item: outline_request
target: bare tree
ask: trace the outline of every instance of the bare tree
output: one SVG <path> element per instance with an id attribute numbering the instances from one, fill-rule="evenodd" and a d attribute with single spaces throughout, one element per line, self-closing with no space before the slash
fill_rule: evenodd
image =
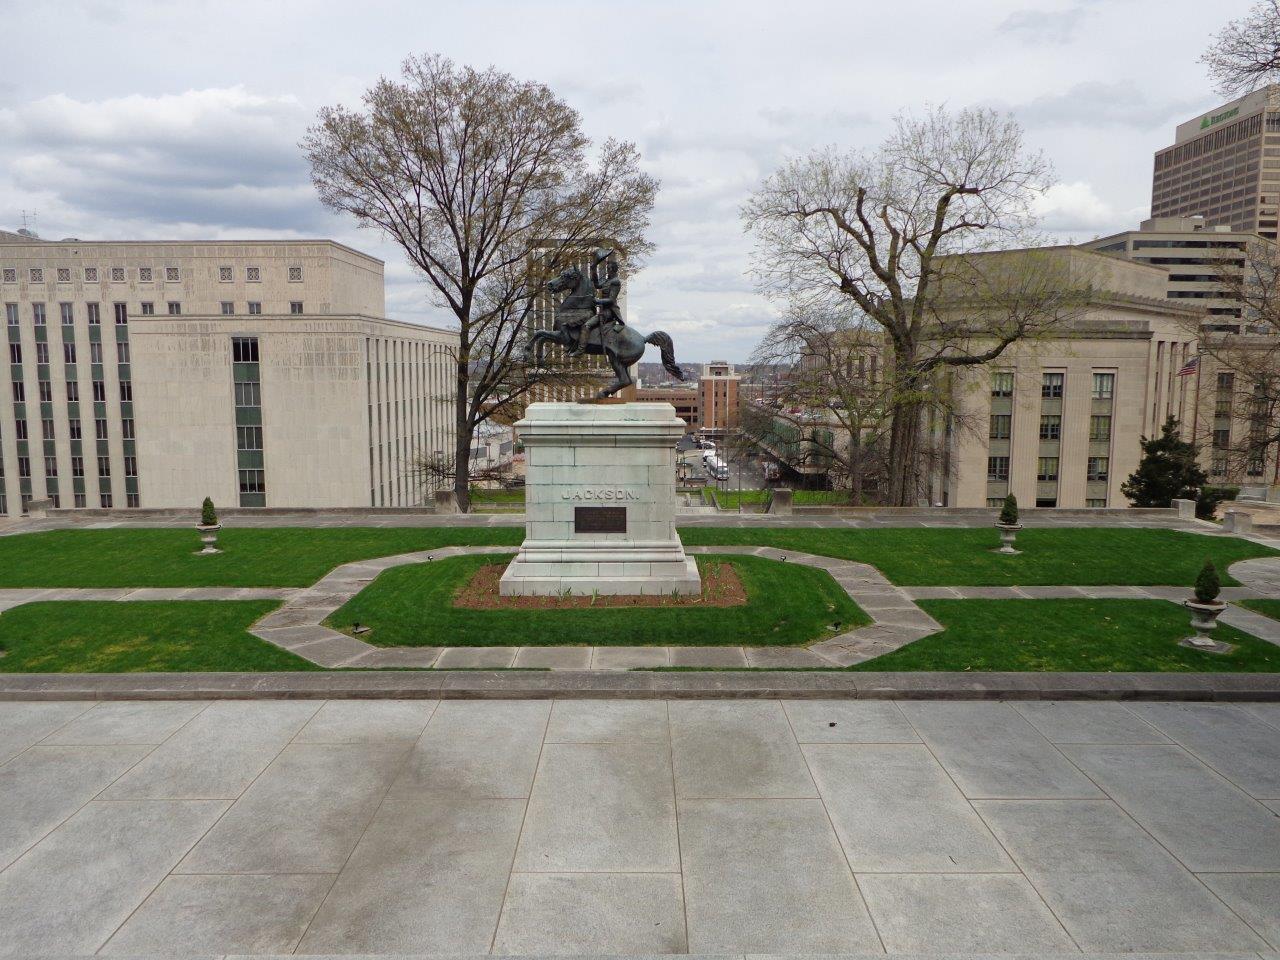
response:
<path id="1" fill-rule="evenodd" d="M 452 400 L 455 411 L 454 490 L 461 510 L 468 509 L 468 453 L 475 428 L 495 412 L 509 412 L 532 387 L 557 373 L 527 370 L 522 359 L 528 324 L 541 299 L 544 283 L 599 237 L 607 237 L 625 252 L 629 270 L 635 271 L 651 248 L 644 237 L 658 184 L 641 170 L 633 144 L 608 139 L 588 158 L 591 148 L 577 113 L 543 84 L 520 81 L 495 69 L 476 70 L 437 56 L 410 57 L 403 63 L 399 80 L 381 79 L 364 94 L 361 108 L 325 107 L 300 144 L 311 164 L 313 182 L 325 206 L 354 216 L 359 225 L 379 229 L 401 247 L 430 288 L 432 302 L 453 314 L 459 332 Z"/>
<path id="2" fill-rule="evenodd" d="M 1232 429 L 1226 437 L 1212 436 L 1213 454 L 1226 460 L 1228 476 L 1260 477 L 1280 444 L 1280 252 L 1273 242 L 1261 239 L 1241 242 L 1239 249 L 1222 252 L 1214 270 L 1222 298 L 1240 304 L 1239 332 L 1223 331 L 1222 315 L 1197 317 L 1188 322 L 1196 324 L 1201 355 L 1213 358 L 1216 373 L 1228 375 L 1220 389 L 1216 383 L 1204 389 L 1215 389 L 1215 402 L 1223 399 L 1226 415 L 1243 422 L 1245 430 Z"/>
<path id="3" fill-rule="evenodd" d="M 1218 92 L 1227 97 L 1237 97 L 1280 78 L 1280 0 L 1260 0 L 1243 17 L 1230 22 L 1215 37 L 1212 45 L 1201 57 Z"/>
<path id="4" fill-rule="evenodd" d="M 979 253 L 1031 240 L 1034 201 L 1050 183 L 1050 167 L 1041 154 L 1025 149 L 1021 129 L 1014 119 L 989 110 L 968 109 L 952 115 L 939 107 L 918 118 L 899 116 L 891 136 L 873 152 L 845 153 L 827 148 L 791 161 L 766 179 L 742 210 L 745 224 L 756 240 L 755 276 L 765 293 L 786 297 L 801 309 L 842 304 L 864 316 L 884 339 L 889 392 L 888 503 L 913 506 L 921 492 L 922 417 L 935 396 L 934 375 L 942 369 L 979 365 L 997 358 L 1008 346 L 1061 322 L 1062 306 L 1047 279 L 1049 262 L 1025 256 L 1016 261 L 975 257 Z"/>
<path id="5" fill-rule="evenodd" d="M 767 401 L 745 405 L 741 430 L 743 437 L 796 470 L 818 469 L 830 476 L 833 487 L 848 488 L 851 503 L 862 503 L 868 480 L 878 478 L 883 466 L 882 452 L 888 421 L 888 403 L 880 371 L 883 342 L 859 315 L 843 310 L 793 308 L 769 330 L 753 354 L 752 362 L 784 370 Z"/>

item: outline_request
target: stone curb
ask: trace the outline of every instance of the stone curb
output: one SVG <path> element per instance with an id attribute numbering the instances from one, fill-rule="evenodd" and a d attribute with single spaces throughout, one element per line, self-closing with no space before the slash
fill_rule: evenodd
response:
<path id="1" fill-rule="evenodd" d="M 820 671 L 710 671 L 706 672 L 598 671 L 347 671 L 330 673 L 54 674 L 0 674 L 0 701 L 81 700 L 282 699 L 932 699 L 959 700 L 1087 700 L 1280 701 L 1280 674 L 1038 673 L 912 673 Z"/>

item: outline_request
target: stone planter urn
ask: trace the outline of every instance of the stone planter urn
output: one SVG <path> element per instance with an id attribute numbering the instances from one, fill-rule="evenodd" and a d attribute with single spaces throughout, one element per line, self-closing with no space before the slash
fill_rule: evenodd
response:
<path id="1" fill-rule="evenodd" d="M 1185 600 L 1184 605 L 1192 614 L 1191 625 L 1197 634 L 1184 641 L 1186 645 L 1201 649 L 1220 651 L 1224 649 L 1230 649 L 1230 645 L 1224 644 L 1212 639 L 1211 634 L 1216 626 L 1219 615 L 1225 610 L 1227 605 L 1219 601 L 1204 603 L 1194 600 Z"/>
<path id="2" fill-rule="evenodd" d="M 997 523 L 996 525 L 1001 541 L 1001 545 L 995 552 L 1006 555 L 1016 555 L 1021 553 L 1014 546 L 1017 532 L 1022 529 L 1022 525 L 1018 523 L 1010 524 Z"/>
<path id="3" fill-rule="evenodd" d="M 196 528 L 200 533 L 200 538 L 203 545 L 202 549 L 197 551 L 197 555 L 207 555 L 218 554 L 223 552 L 216 547 L 217 539 L 221 524 L 216 523 L 211 525 L 197 524 Z"/>

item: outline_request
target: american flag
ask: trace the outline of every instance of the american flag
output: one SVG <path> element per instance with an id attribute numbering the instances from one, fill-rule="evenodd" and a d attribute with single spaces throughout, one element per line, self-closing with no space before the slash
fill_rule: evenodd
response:
<path id="1" fill-rule="evenodd" d="M 1201 356 L 1197 354 L 1187 361 L 1178 372 L 1177 376 L 1181 377 L 1190 376 L 1197 373 Z"/>

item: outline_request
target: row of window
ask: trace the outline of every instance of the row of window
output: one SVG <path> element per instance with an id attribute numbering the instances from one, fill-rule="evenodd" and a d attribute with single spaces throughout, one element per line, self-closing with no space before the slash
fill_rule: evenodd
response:
<path id="1" fill-rule="evenodd" d="M 1006 456 L 989 456 L 988 461 L 988 482 L 1007 482 L 1010 477 L 1010 458 Z M 1087 457 L 1086 480 L 1092 482 L 1101 482 L 1108 480 L 1109 466 L 1109 457 Z M 1038 482 L 1056 482 L 1059 477 L 1059 457 L 1040 457 L 1038 461 L 1037 478 Z"/>
<path id="2" fill-rule="evenodd" d="M 37 382 L 37 392 L 40 403 L 53 403 L 52 381 L 42 379 Z M 107 399 L 106 381 L 94 379 L 91 383 L 93 402 L 105 403 Z M 25 381 L 14 379 L 11 383 L 14 403 L 26 403 Z M 120 380 L 119 385 L 119 396 L 122 403 L 133 402 L 131 380 Z M 66 398 L 68 402 L 80 402 L 79 381 L 66 381 Z"/>
<path id="3" fill-rule="evenodd" d="M 32 303 L 32 318 L 35 326 L 42 327 L 47 325 L 46 303 Z M 61 322 L 65 327 L 74 324 L 74 304 L 64 302 L 59 304 Z M 19 305 L 15 303 L 5 303 L 6 320 L 9 326 L 19 326 Z M 128 309 L 126 303 L 114 303 L 115 322 L 119 325 L 126 325 L 128 321 Z M 99 303 L 87 304 L 89 326 L 100 325 L 100 314 Z M 182 315 L 182 303 L 177 301 L 166 301 L 167 314 L 173 316 Z M 154 302 L 145 301 L 140 304 L 141 316 L 154 316 L 156 311 Z M 220 309 L 222 315 L 235 315 L 234 301 L 220 301 Z M 290 314 L 297 315 L 304 314 L 304 301 L 291 301 L 289 306 Z M 261 315 L 262 303 L 250 300 L 247 304 L 247 314 L 252 315 Z"/>
<path id="4" fill-rule="evenodd" d="M 1058 372 L 1044 372 L 1041 379 L 1041 397 L 1047 399 L 1060 399 L 1063 395 L 1065 374 Z M 1010 371 L 999 371 L 992 374 L 991 389 L 991 396 L 997 398 L 1012 398 L 1014 389 L 1014 373 Z M 1114 393 L 1115 373 L 1093 373 L 1092 394 L 1093 399 L 1111 399 Z"/>
<path id="5" fill-rule="evenodd" d="M 15 422 L 15 439 L 20 441 L 31 440 L 27 420 L 19 417 Z M 55 422 L 49 418 L 41 419 L 42 440 L 56 440 Z M 68 421 L 70 440 L 83 440 L 81 419 L 71 417 Z M 108 421 L 104 418 L 95 418 L 95 439 L 101 441 L 108 440 Z M 123 418 L 121 422 L 122 428 L 122 440 L 136 440 L 133 418 Z"/>
<path id="6" fill-rule="evenodd" d="M 50 351 L 48 342 L 36 342 L 36 364 L 46 365 L 50 363 Z M 76 364 L 78 355 L 76 344 L 72 342 L 63 342 L 63 359 L 65 364 Z M 17 365 L 23 362 L 22 343 L 12 342 L 9 345 L 9 356 L 11 364 Z M 116 341 L 118 363 L 125 364 L 130 362 L 129 341 Z M 102 341 L 92 341 L 90 345 L 91 363 L 102 364 Z"/>
<path id="7" fill-rule="evenodd" d="M 1043 441 L 1059 441 L 1061 436 L 1062 419 L 1060 415 L 1041 415 L 1038 438 Z M 1007 440 L 1011 438 L 1012 414 L 995 414 L 990 416 L 990 425 L 989 438 L 995 440 Z M 1091 415 L 1090 420 L 1090 429 L 1089 440 L 1094 441 L 1109 441 L 1111 434 L 1111 415 Z"/>
<path id="8" fill-rule="evenodd" d="M 111 477 L 110 460 L 109 456 L 97 456 L 97 476 L 101 479 Z M 31 479 L 31 466 L 29 457 L 19 455 L 17 459 L 18 467 L 18 475 L 20 479 Z M 83 456 L 72 456 L 70 460 L 71 464 L 72 478 L 85 478 L 84 460 Z M 45 456 L 44 461 L 46 478 L 55 479 L 59 476 L 56 456 Z M 123 457 L 125 477 L 130 478 L 138 477 L 136 456 Z"/>
<path id="9" fill-rule="evenodd" d="M 112 283 L 121 283 L 128 281 L 128 270 L 124 267 L 110 267 L 107 275 Z M 137 281 L 145 283 L 156 280 L 156 271 L 152 266 L 137 267 Z M 14 267 L 0 268 L 0 283 L 18 283 L 18 269 Z M 99 283 L 101 274 L 98 267 L 85 266 L 82 275 L 85 283 Z M 181 282 L 181 269 L 175 266 L 166 266 L 163 270 L 164 282 Z M 58 283 L 72 283 L 72 267 L 58 267 L 53 271 Z M 261 282 L 262 267 L 248 265 L 245 269 L 245 282 Z M 28 278 L 31 283 L 44 283 L 46 272 L 44 267 L 29 267 Z M 233 266 L 224 266 L 219 267 L 219 282 L 233 282 L 235 273 Z M 303 282 L 303 268 L 299 266 L 288 266 L 288 278 L 289 282 Z"/>

